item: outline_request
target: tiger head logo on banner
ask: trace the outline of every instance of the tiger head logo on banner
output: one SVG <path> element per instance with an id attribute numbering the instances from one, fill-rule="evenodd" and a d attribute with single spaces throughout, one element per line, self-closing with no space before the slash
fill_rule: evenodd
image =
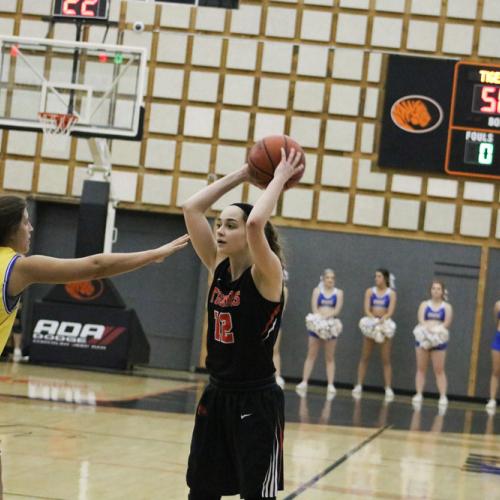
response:
<path id="1" fill-rule="evenodd" d="M 395 125 L 406 132 L 419 134 L 430 132 L 438 127 L 442 122 L 444 113 L 440 105 L 434 99 L 421 95 L 410 95 L 398 99 L 393 105 L 391 109 L 391 118 Z"/>

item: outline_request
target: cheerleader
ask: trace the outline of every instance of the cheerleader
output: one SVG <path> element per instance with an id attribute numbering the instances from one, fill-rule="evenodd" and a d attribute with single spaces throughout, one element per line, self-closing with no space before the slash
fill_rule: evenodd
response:
<path id="1" fill-rule="evenodd" d="M 412 403 L 417 406 L 422 403 L 426 372 L 429 361 L 431 359 L 438 389 L 440 394 L 439 406 L 445 406 L 449 403 L 446 395 L 447 389 L 447 380 L 444 368 L 445 364 L 446 350 L 449 336 L 448 329 L 451 324 L 453 316 L 452 306 L 447 301 L 447 295 L 445 287 L 441 281 L 433 280 L 430 291 L 431 299 L 421 303 L 418 310 L 418 324 L 413 331 L 416 341 L 415 348 L 417 364 L 417 370 L 415 379 L 416 393 L 412 399 Z"/>
<path id="2" fill-rule="evenodd" d="M 377 269 L 375 275 L 375 286 L 367 289 L 365 293 L 364 306 L 365 317 L 360 320 L 359 326 L 364 336 L 361 358 L 359 363 L 357 383 L 352 392 L 354 397 L 360 397 L 362 393 L 362 386 L 365 378 L 368 362 L 376 343 L 380 344 L 385 388 L 385 399 L 391 401 L 394 397 L 394 393 L 391 387 L 392 373 L 390 358 L 392 340 L 397 326 L 392 319 L 396 305 L 396 293 L 391 285 L 391 275 L 387 269 Z"/>
<path id="3" fill-rule="evenodd" d="M 497 405 L 496 400 L 498 389 L 500 374 L 500 299 L 495 303 L 494 310 L 494 314 L 496 325 L 496 334 L 493 342 L 491 346 L 492 362 L 492 373 L 490 381 L 490 398 L 485 408 L 490 411 L 494 411 Z"/>
<path id="4" fill-rule="evenodd" d="M 306 316 L 306 325 L 309 335 L 307 356 L 304 364 L 302 381 L 296 387 L 299 394 L 303 394 L 307 391 L 308 383 L 320 346 L 324 345 L 327 379 L 327 397 L 333 397 L 336 391 L 334 384 L 334 373 L 335 369 L 334 358 L 336 342 L 335 341 L 342 330 L 342 324 L 338 318 L 343 306 L 343 291 L 335 287 L 335 272 L 331 269 L 325 269 L 322 274 L 320 284 L 313 290 L 311 300 L 311 313 Z"/>

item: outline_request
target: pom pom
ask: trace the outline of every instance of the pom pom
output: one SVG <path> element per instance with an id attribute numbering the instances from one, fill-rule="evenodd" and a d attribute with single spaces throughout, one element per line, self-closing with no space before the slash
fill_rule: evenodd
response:
<path id="1" fill-rule="evenodd" d="M 394 321 L 390 319 L 384 320 L 382 321 L 379 319 L 367 317 L 362 317 L 359 323 L 359 327 L 362 333 L 367 337 L 372 339 L 378 343 L 383 343 L 385 339 L 389 339 L 393 337 L 395 333 L 396 329 L 396 325 Z"/>
<path id="2" fill-rule="evenodd" d="M 428 328 L 421 324 L 419 324 L 414 328 L 413 333 L 417 342 L 419 342 L 420 346 L 425 349 L 431 349 L 440 345 L 448 342 L 449 338 L 449 331 L 441 324 L 437 324 L 429 328 Z"/>
<path id="3" fill-rule="evenodd" d="M 341 321 L 338 319 L 333 317 L 325 318 L 319 314 L 310 313 L 306 316 L 305 320 L 306 324 L 306 328 L 310 331 L 314 333 L 324 340 L 328 340 L 332 338 L 337 338 L 342 331 L 343 327 Z"/>

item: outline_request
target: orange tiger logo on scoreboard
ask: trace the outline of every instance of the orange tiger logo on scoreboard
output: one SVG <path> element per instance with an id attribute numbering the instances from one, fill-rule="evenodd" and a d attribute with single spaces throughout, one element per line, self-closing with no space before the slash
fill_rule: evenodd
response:
<path id="1" fill-rule="evenodd" d="M 399 99 L 394 103 L 391 109 L 391 117 L 395 125 L 406 132 L 413 133 L 427 133 L 437 128 L 441 123 L 443 119 L 443 111 L 441 107 L 435 100 L 425 96 L 417 95 L 410 95 Z"/>

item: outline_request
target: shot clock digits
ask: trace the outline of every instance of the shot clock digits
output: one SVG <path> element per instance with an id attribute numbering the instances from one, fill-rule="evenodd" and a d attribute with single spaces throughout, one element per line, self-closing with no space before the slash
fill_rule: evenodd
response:
<path id="1" fill-rule="evenodd" d="M 94 19 L 99 20 L 103 20 L 108 18 L 108 14 L 109 0 L 54 0 L 53 11 L 53 16 L 71 19 L 81 19 L 90 20 Z"/>

